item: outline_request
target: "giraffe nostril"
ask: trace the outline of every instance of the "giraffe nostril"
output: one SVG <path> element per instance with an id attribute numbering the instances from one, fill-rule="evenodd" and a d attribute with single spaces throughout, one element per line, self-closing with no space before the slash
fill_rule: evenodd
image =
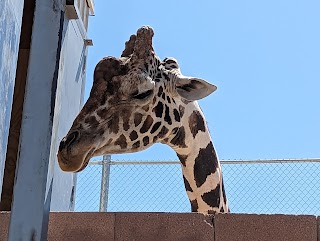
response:
<path id="1" fill-rule="evenodd" d="M 59 152 L 60 152 L 64 149 L 65 145 L 65 139 L 64 141 L 65 137 L 63 140 L 61 140 L 59 147 Z"/>
<path id="2" fill-rule="evenodd" d="M 59 147 L 59 151 L 60 151 L 66 147 L 68 147 L 74 143 L 78 138 L 80 135 L 79 131 L 75 131 L 71 133 L 61 141 Z"/>

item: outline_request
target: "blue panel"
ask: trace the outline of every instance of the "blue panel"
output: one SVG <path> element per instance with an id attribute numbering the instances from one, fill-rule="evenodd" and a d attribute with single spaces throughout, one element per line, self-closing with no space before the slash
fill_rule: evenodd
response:
<path id="1" fill-rule="evenodd" d="M 51 211 L 72 211 L 74 207 L 74 197 L 75 174 L 62 172 L 58 164 L 56 156 L 59 144 L 61 140 L 66 134 L 70 128 L 74 119 L 78 113 L 82 105 L 82 88 L 84 87 L 85 73 L 85 60 L 87 52 L 84 42 L 81 29 L 82 25 L 77 22 L 81 20 L 71 20 L 66 22 L 65 28 L 67 29 L 62 48 L 58 86 L 53 130 L 54 140 L 51 147 L 51 161 L 49 171 L 54 170 L 53 190 L 51 204 Z"/>
<path id="2" fill-rule="evenodd" d="M 0 7 L 1 11 L 0 18 L 0 194 L 1 194 L 4 166 L 10 121 L 12 103 L 17 60 L 21 26 L 23 0 L 15 0 L 14 2 L 7 0 L 0 0 Z"/>
<path id="3" fill-rule="evenodd" d="M 51 144 L 54 136 L 52 132 L 57 89 L 57 83 L 60 67 L 60 54 L 65 34 L 63 27 L 64 16 L 62 11 L 64 10 L 63 0 L 42 0 L 36 2 L 33 26 L 28 70 L 25 93 L 20 136 L 20 148 L 17 163 L 16 177 L 14 189 L 14 197 L 12 207 L 9 230 L 9 240 L 12 241 L 46 240 L 47 225 L 50 202 L 50 194 L 52 189 L 46 187 Z M 48 182 L 50 187 L 53 179 L 49 177 Z"/>

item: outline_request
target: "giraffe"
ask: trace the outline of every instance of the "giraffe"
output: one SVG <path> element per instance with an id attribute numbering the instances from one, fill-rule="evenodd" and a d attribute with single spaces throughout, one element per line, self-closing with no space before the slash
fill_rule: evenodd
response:
<path id="1" fill-rule="evenodd" d="M 177 60 L 173 58 L 166 58 L 162 61 L 155 53 L 152 46 L 153 28 L 145 26 L 137 30 L 137 35 L 132 35 L 125 45 L 125 49 L 120 58 L 110 57 L 103 58 L 95 67 L 93 85 L 88 99 L 83 108 L 75 119 L 70 130 L 60 143 L 59 150 L 57 155 L 60 168 L 67 172 L 79 172 L 86 167 L 91 157 L 101 155 L 136 152 L 143 150 L 158 142 L 168 145 L 175 151 L 181 163 L 184 184 L 191 206 L 191 211 L 209 214 L 229 212 L 228 204 L 224 188 L 221 167 L 215 151 L 203 113 L 198 104 L 197 100 L 205 97 L 215 91 L 217 87 L 199 78 L 182 76 Z"/>

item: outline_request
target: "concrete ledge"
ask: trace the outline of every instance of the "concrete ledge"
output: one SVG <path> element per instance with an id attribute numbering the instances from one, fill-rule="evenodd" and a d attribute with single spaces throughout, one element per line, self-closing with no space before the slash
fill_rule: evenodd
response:
<path id="1" fill-rule="evenodd" d="M 317 220 L 316 216 L 298 215 L 266 215 L 244 214 L 220 214 L 215 217 L 215 241 L 271 241 L 317 241 Z"/>
<path id="2" fill-rule="evenodd" d="M 121 213 L 116 213 L 115 240 L 146 241 L 163 241 L 167 240 L 176 241 L 214 241 L 214 230 L 212 221 L 213 217 L 203 215 L 194 213 Z"/>
<path id="3" fill-rule="evenodd" d="M 318 234 L 317 232 L 318 237 L 318 240 L 316 241 L 320 241 L 320 218 L 318 215 L 317 220 L 317 230 Z"/>
<path id="4" fill-rule="evenodd" d="M 48 233 L 48 241 L 79 241 L 83 240 L 86 241 L 93 240 L 114 241 L 115 213 L 107 213 L 97 212 L 93 213 L 65 212 L 54 212 L 50 214 Z"/>
<path id="5" fill-rule="evenodd" d="M 316 216 L 298 215 L 266 215 L 244 214 L 219 214 L 215 216 L 205 216 L 201 214 L 188 213 L 90 213 L 55 212 L 50 214 L 48 237 L 48 241 L 79 241 L 83 240 L 102 241 L 135 241 L 211 241 L 270 241 L 284 241 L 288 240 L 293 241 L 317 241 L 317 237 L 320 237 L 320 231 L 318 234 L 318 225 L 320 228 L 320 222 Z M 9 223 L 9 212 L 0 212 L 0 241 L 7 241 L 7 234 Z"/>
<path id="6" fill-rule="evenodd" d="M 6 241 L 7 239 L 8 228 L 9 226 L 10 212 L 0 212 L 0 241 Z"/>

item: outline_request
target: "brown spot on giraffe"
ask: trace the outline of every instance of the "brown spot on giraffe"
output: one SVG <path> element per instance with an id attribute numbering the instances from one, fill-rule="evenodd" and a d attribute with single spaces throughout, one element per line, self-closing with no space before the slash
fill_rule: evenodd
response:
<path id="1" fill-rule="evenodd" d="M 183 179 L 186 190 L 187 191 L 193 192 L 193 191 L 188 181 L 183 174 Z"/>
<path id="2" fill-rule="evenodd" d="M 153 118 L 149 115 L 148 115 L 143 124 L 140 130 L 140 133 L 146 133 L 150 128 L 153 122 Z"/>
<path id="3" fill-rule="evenodd" d="M 174 109 L 173 112 L 175 121 L 178 122 L 180 121 L 180 114 L 177 109 Z"/>
<path id="4" fill-rule="evenodd" d="M 110 131 L 111 132 L 115 133 L 115 134 L 119 132 L 119 113 L 115 113 L 112 117 L 107 123 L 108 128 Z"/>
<path id="5" fill-rule="evenodd" d="M 127 142 L 126 138 L 123 134 L 121 135 L 120 136 L 115 142 L 115 145 L 119 145 L 121 148 L 122 149 L 128 148 L 127 147 Z"/>
<path id="6" fill-rule="evenodd" d="M 204 121 L 199 111 L 193 111 L 189 118 L 189 124 L 190 130 L 193 136 L 194 138 L 199 131 L 205 132 L 206 130 Z"/>
<path id="7" fill-rule="evenodd" d="M 218 160 L 216 156 L 212 142 L 211 142 L 204 148 L 200 148 L 198 156 L 195 158 L 194 171 L 194 175 L 197 187 L 199 187 L 203 185 L 208 175 L 209 175 L 215 172 L 218 166 Z M 214 157 L 213 159 L 211 158 Z"/>
<path id="8" fill-rule="evenodd" d="M 123 127 L 124 131 L 128 131 L 130 128 L 129 122 L 130 120 L 131 114 L 131 110 L 128 108 L 127 108 L 123 110 L 121 114 L 123 122 Z"/>
<path id="9" fill-rule="evenodd" d="M 180 117 L 182 118 L 184 114 L 185 108 L 184 106 L 180 105 L 179 104 L 179 109 Z"/>
<path id="10" fill-rule="evenodd" d="M 158 136 L 154 136 L 153 139 L 153 143 L 156 143 L 158 140 L 159 139 Z"/>
<path id="11" fill-rule="evenodd" d="M 140 113 L 135 113 L 134 116 L 134 122 L 136 128 L 140 123 L 141 123 L 143 115 Z"/>
<path id="12" fill-rule="evenodd" d="M 163 126 L 158 134 L 158 138 L 162 138 L 168 133 L 169 129 L 164 126 Z"/>
<path id="13" fill-rule="evenodd" d="M 202 198 L 209 206 L 214 207 L 219 207 L 220 201 L 220 185 L 218 184 L 215 189 L 211 190 L 210 192 L 207 192 L 202 195 Z M 216 198 L 217 197 L 219 198 Z"/>
<path id="14" fill-rule="evenodd" d="M 132 148 L 135 149 L 139 148 L 140 146 L 140 141 L 136 141 L 138 142 L 133 143 Z"/>
<path id="15" fill-rule="evenodd" d="M 185 148 L 188 146 L 185 143 L 185 130 L 183 126 L 181 127 L 177 130 L 176 134 L 173 138 L 170 143 L 181 148 Z"/>
<path id="16" fill-rule="evenodd" d="M 156 122 L 153 126 L 150 132 L 152 134 L 157 130 L 158 130 L 161 124 L 160 120 L 159 122 Z"/>
<path id="17" fill-rule="evenodd" d="M 161 86 L 160 85 L 158 92 L 158 97 L 160 97 L 162 95 L 163 91 L 163 87 Z M 161 76 L 160 77 L 161 79 Z"/>
<path id="18" fill-rule="evenodd" d="M 99 123 L 96 118 L 95 116 L 87 116 L 89 117 L 85 118 L 85 123 L 90 125 L 92 127 L 96 127 L 100 124 Z"/>
<path id="19" fill-rule="evenodd" d="M 148 112 L 149 108 L 149 105 L 146 105 L 141 108 L 146 112 Z"/>
<path id="20" fill-rule="evenodd" d="M 160 100 L 157 105 L 153 108 L 153 112 L 155 112 L 156 116 L 157 117 L 161 118 L 163 113 L 163 104 Z"/>
<path id="21" fill-rule="evenodd" d="M 108 146 L 111 142 L 112 144 L 113 139 L 111 137 L 107 142 Z"/>
<path id="22" fill-rule="evenodd" d="M 197 212 L 198 210 L 198 206 L 199 208 L 198 203 L 196 199 L 191 201 L 190 200 L 191 206 L 192 213 L 193 212 Z"/>
<path id="23" fill-rule="evenodd" d="M 107 109 L 105 108 L 101 108 L 103 109 L 99 109 L 97 112 L 97 115 L 102 119 L 107 119 Z"/>
<path id="24" fill-rule="evenodd" d="M 147 146 L 149 143 L 149 137 L 147 136 L 145 136 L 142 141 L 143 141 L 144 146 Z"/>
<path id="25" fill-rule="evenodd" d="M 155 96 L 153 99 L 153 103 L 152 101 L 153 105 L 156 103 L 157 99 Z"/>
<path id="26" fill-rule="evenodd" d="M 165 114 L 164 119 L 170 126 L 172 124 L 172 120 L 170 116 L 170 113 L 168 105 L 165 104 Z"/>
<path id="27" fill-rule="evenodd" d="M 138 135 L 136 131 L 134 129 L 130 134 L 130 140 L 133 141 L 137 139 L 138 137 Z"/>
<path id="28" fill-rule="evenodd" d="M 186 161 L 188 157 L 189 156 L 185 155 L 177 154 L 178 157 L 183 166 L 186 166 Z"/>

